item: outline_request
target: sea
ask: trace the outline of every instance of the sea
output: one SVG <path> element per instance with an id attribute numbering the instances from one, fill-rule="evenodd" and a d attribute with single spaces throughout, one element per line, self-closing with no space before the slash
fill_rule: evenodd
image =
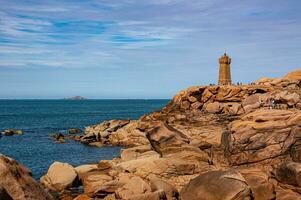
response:
<path id="1" fill-rule="evenodd" d="M 93 163 L 97 163 L 101 160 L 111 159 L 119 156 L 121 147 L 92 147 L 73 140 L 67 140 L 66 143 L 57 143 L 49 136 L 54 133 L 59 133 L 68 134 L 68 129 L 73 128 L 78 128 L 83 129 L 87 126 L 100 123 L 105 120 L 118 119 L 137 119 L 143 115 L 159 110 L 167 104 L 169 100 L 0 100 L 0 131 L 7 129 L 23 130 L 24 135 L 4 136 L 0 137 L 0 153 L 13 158 L 31 170 L 35 179 L 39 179 L 42 175 L 46 173 L 49 167 L 54 161 L 67 162 L 75 167 L 84 164 Z"/>

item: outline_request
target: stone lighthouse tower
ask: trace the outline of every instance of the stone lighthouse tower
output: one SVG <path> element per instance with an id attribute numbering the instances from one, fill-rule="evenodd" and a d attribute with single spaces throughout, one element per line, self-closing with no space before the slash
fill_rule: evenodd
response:
<path id="1" fill-rule="evenodd" d="M 218 84 L 221 85 L 231 85 L 231 76 L 230 67 L 231 59 L 225 52 L 224 55 L 220 58 L 219 59 L 220 68 L 219 69 L 219 79 Z"/>

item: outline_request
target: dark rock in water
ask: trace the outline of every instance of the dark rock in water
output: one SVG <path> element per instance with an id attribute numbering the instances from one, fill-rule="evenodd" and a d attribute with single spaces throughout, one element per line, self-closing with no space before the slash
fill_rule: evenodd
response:
<path id="1" fill-rule="evenodd" d="M 182 190 L 180 195 L 182 200 L 209 200 L 207 199 L 214 200 L 244 200 L 251 199 L 251 193 L 250 189 L 242 175 L 238 172 L 231 170 L 227 171 L 213 171 L 207 172 L 190 181 Z"/>
<path id="2" fill-rule="evenodd" d="M 2 133 L 1 131 L 1 134 L 7 136 L 17 135 L 21 135 L 24 133 L 22 132 L 24 131 L 20 130 L 6 129 L 8 130 L 4 130 Z"/>
<path id="3" fill-rule="evenodd" d="M 63 143 L 65 142 L 65 136 L 61 133 L 54 133 L 56 134 L 52 134 L 51 136 L 54 140 L 58 142 Z"/>
<path id="4" fill-rule="evenodd" d="M 12 200 L 10 199 L 17 200 L 55 200 L 49 193 L 44 190 L 40 184 L 39 184 L 32 178 L 31 173 L 27 168 L 21 165 L 14 160 L 10 158 L 0 154 L 0 199 L 3 200 Z"/>
<path id="5" fill-rule="evenodd" d="M 77 128 L 72 128 L 68 130 L 69 135 L 70 134 L 75 134 L 80 133 L 83 131 L 81 129 Z"/>

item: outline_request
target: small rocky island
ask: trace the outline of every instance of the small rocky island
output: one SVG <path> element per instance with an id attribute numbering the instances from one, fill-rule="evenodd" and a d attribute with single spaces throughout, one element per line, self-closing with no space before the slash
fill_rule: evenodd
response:
<path id="1" fill-rule="evenodd" d="M 64 98 L 67 100 L 86 100 L 86 98 L 81 96 L 72 96 L 74 97 Z"/>
<path id="2" fill-rule="evenodd" d="M 74 167 L 67 163 L 54 162 L 49 168 L 48 172 L 40 179 L 41 185 L 32 179 L 28 170 L 17 162 L 5 156 L 0 156 L 0 179 L 6 181 L 0 181 L 0 196 L 6 199 L 54 199 L 55 195 L 60 199 L 89 200 L 96 199 L 115 200 L 119 199 L 134 200 L 234 200 L 292 200 L 301 199 L 301 69 L 288 74 L 282 78 L 263 78 L 249 85 L 231 85 L 229 78 L 220 82 L 227 83 L 216 86 L 194 86 L 179 92 L 162 110 L 143 116 L 137 120 L 113 120 L 87 127 L 83 134 L 73 138 L 83 143 L 92 146 L 115 145 L 126 147 L 121 151 L 120 157 L 109 160 L 101 160 L 97 163 Z M 83 191 L 73 189 L 83 186 Z"/>

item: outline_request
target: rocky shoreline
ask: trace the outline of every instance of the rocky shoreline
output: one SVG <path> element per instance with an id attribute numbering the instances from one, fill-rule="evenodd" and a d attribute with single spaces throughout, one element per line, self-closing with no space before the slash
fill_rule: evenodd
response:
<path id="1" fill-rule="evenodd" d="M 11 159 L 0 155 L 0 196 L 4 199 L 47 199 L 82 200 L 99 199 L 114 200 L 118 199 L 137 200 L 157 200 L 161 199 L 174 200 L 228 200 L 253 199 L 257 200 L 288 199 L 301 199 L 301 69 L 280 78 L 264 78 L 250 85 L 228 86 L 194 86 L 180 92 L 161 110 L 144 116 L 137 120 L 113 120 L 87 127 L 83 135 L 71 137 L 85 144 L 100 147 L 104 145 L 124 146 L 119 158 L 108 160 L 102 160 L 98 163 L 74 167 L 66 163 L 55 162 L 49 168 L 48 172 L 42 177 L 40 181 L 44 188 L 32 179 L 28 170 Z M 13 184 L 1 180 L 14 180 Z"/>

